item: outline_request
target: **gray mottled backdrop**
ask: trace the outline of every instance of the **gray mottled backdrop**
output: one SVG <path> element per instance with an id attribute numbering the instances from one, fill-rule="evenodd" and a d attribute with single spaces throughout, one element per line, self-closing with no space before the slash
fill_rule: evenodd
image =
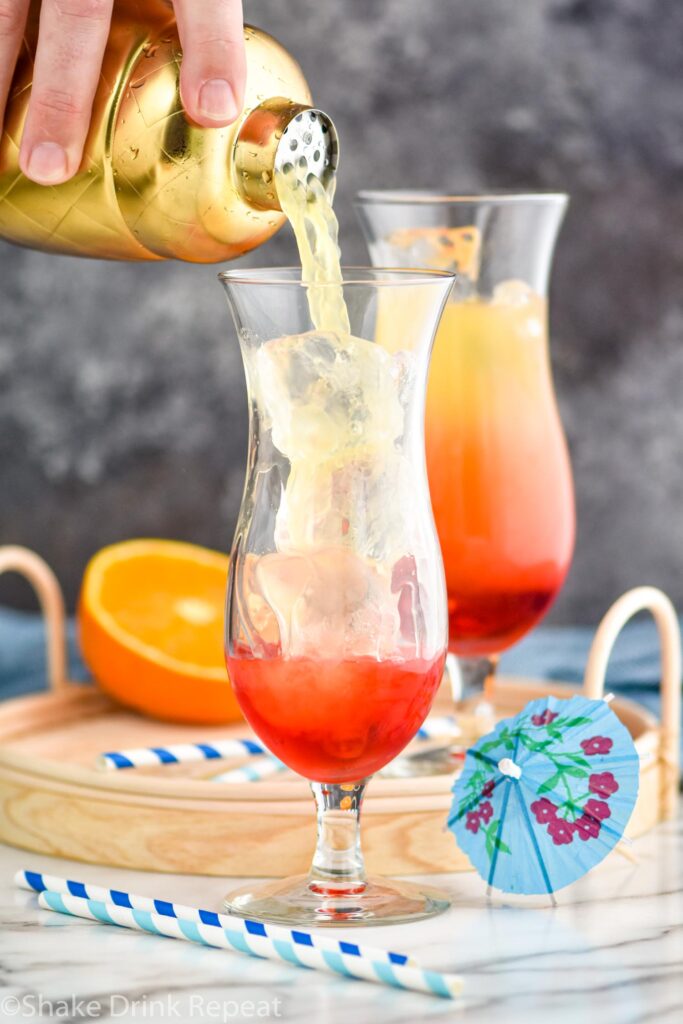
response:
<path id="1" fill-rule="evenodd" d="M 555 376 L 574 461 L 579 505 L 578 547 L 571 578 L 553 613 L 557 620 L 592 622 L 622 589 L 644 581 L 661 585 L 683 604 L 683 53 L 683 5 L 669 0 L 246 0 L 248 17 L 280 38 L 304 64 L 318 102 L 336 118 L 344 146 L 338 205 L 346 261 L 365 259 L 350 202 L 361 186 L 444 186 L 454 189 L 567 189 L 574 199 L 558 248 L 551 310 Z M 73 600 L 85 561 L 99 546 L 128 536 L 167 535 L 227 550 L 240 498 L 246 442 L 246 411 L 239 353 L 213 268 L 179 265 L 117 265 L 41 255 L 0 244 L 0 541 L 30 544 L 51 561 Z M 292 241 L 285 231 L 250 260 L 261 264 L 293 261 Z M 2 582 L 0 598 L 24 604 L 29 595 Z"/>

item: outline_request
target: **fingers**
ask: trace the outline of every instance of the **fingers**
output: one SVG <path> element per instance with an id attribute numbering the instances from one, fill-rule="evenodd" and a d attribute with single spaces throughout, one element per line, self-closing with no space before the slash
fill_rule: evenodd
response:
<path id="1" fill-rule="evenodd" d="M 0 132 L 2 128 L 5 109 L 16 61 L 23 36 L 29 4 L 29 0 L 0 0 Z"/>
<path id="2" fill-rule="evenodd" d="M 80 164 L 109 27 L 113 0 L 43 0 L 32 91 L 19 157 L 22 172 L 39 184 L 59 184 L 73 175 Z M 197 123 L 207 127 L 226 125 L 235 120 L 242 108 L 246 69 L 241 0 L 212 0 L 211 4 L 192 0 L 174 0 L 184 56 L 181 71 L 181 96 L 188 115 Z M 0 0 L 0 124 L 24 28 L 29 0 Z"/>
<path id="3" fill-rule="evenodd" d="M 58 184 L 70 178 L 78 169 L 89 125 L 93 100 L 108 34 L 113 0 L 42 0 L 38 43 L 31 96 L 20 152 L 19 162 L 24 175 L 41 184 Z"/>
<path id="4" fill-rule="evenodd" d="M 209 3 L 192 0 L 173 0 L 183 52 L 180 81 L 182 103 L 189 117 L 198 124 L 207 127 L 219 127 L 232 123 L 242 110 L 246 71 L 246 67 L 241 0 L 213 0 Z"/>

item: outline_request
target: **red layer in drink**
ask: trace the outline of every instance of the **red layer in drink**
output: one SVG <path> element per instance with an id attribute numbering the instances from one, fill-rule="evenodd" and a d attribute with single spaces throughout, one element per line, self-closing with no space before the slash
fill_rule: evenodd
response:
<path id="1" fill-rule="evenodd" d="M 376 772 L 390 761 L 409 743 L 428 714 L 442 677 L 445 658 L 443 653 L 431 660 L 378 660 L 363 657 L 338 660 L 275 657 L 261 658 L 227 656 L 227 666 L 236 695 L 245 717 L 269 750 L 295 771 L 313 781 L 341 783 L 357 781 Z"/>

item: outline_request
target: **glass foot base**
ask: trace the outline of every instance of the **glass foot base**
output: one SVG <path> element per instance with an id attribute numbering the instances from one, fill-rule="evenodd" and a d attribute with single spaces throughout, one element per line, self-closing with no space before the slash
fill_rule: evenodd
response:
<path id="1" fill-rule="evenodd" d="M 468 705 L 463 705 L 458 709 L 457 722 L 459 729 L 457 740 L 420 750 L 419 745 L 395 759 L 377 773 L 384 778 L 408 778 L 445 775 L 454 776 L 463 768 L 467 750 L 481 738 L 495 728 L 496 722 L 495 708 L 487 701 L 479 700 Z"/>
<path id="2" fill-rule="evenodd" d="M 453 776 L 461 770 L 464 764 L 465 750 L 459 747 L 442 746 L 423 751 L 402 755 L 384 767 L 378 774 L 380 778 L 410 778 L 440 775 L 448 775 Z"/>
<path id="3" fill-rule="evenodd" d="M 225 901 L 225 908 L 232 914 L 253 919 L 309 926 L 350 926 L 407 922 L 429 917 L 444 912 L 450 905 L 450 899 L 445 893 L 427 886 L 395 880 L 371 878 L 358 885 L 342 887 L 339 883 L 312 880 L 309 876 L 303 875 L 260 884 L 256 883 L 229 894 Z"/>

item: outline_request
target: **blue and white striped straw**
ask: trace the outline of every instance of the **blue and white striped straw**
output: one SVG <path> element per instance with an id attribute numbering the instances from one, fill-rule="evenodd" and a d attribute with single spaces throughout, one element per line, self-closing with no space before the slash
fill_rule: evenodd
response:
<path id="1" fill-rule="evenodd" d="M 420 968 L 403 956 L 368 950 L 349 943 L 324 940 L 337 946 L 336 950 L 322 947 L 322 937 L 292 930 L 288 939 L 273 937 L 273 926 L 217 915 L 218 923 L 208 923 L 200 919 L 195 920 L 87 897 L 87 889 L 83 886 L 83 895 L 71 895 L 47 889 L 40 890 L 39 905 L 45 909 L 136 930 L 220 948 L 227 948 L 247 955 L 286 962 L 299 966 L 317 969 L 340 975 L 423 992 L 453 999 L 462 991 L 463 982 L 459 977 Z M 19 872 L 17 880 L 36 873 Z M 67 883 L 77 887 L 81 883 Z M 42 876 L 43 882 L 50 876 Z"/>
<path id="2" fill-rule="evenodd" d="M 156 765 L 196 762 L 218 759 L 243 758 L 268 754 L 267 749 L 257 741 L 249 739 L 229 739 L 215 741 L 211 743 L 191 743 L 173 744 L 161 747 L 133 748 L 107 752 L 100 754 L 97 761 L 98 767 L 107 770 L 116 770 Z"/>
<path id="3" fill-rule="evenodd" d="M 410 959 L 404 954 L 367 947 L 363 947 L 336 939 L 332 936 L 315 934 L 301 929 L 291 929 L 286 926 L 255 921 L 163 900 L 28 870 L 19 870 L 14 877 L 14 884 L 19 888 L 37 892 L 46 891 L 114 905 L 133 910 L 153 913 L 165 918 L 176 918 L 199 924 L 239 931 L 245 939 L 257 935 L 276 941 L 292 942 L 296 945 L 304 945 L 335 954 L 356 955 L 377 960 L 383 958 L 389 963 L 401 966 L 409 963 Z"/>
<path id="4" fill-rule="evenodd" d="M 426 740 L 448 736 L 453 737 L 460 735 L 461 731 L 454 716 L 430 716 L 418 730 L 415 736 L 415 740 Z"/>
<path id="5" fill-rule="evenodd" d="M 257 740 L 247 739 L 215 740 L 211 743 L 189 743 L 171 744 L 161 747 L 131 748 L 101 753 L 97 760 L 98 767 L 107 770 L 114 770 L 170 764 L 198 762 L 208 760 L 268 756 L 268 749 Z M 460 731 L 454 716 L 430 716 L 414 736 L 418 740 L 425 740 L 447 736 L 457 736 Z M 263 775 L 250 776 L 248 771 L 242 774 L 239 768 L 235 781 L 255 780 L 271 773 L 266 771 Z"/>
<path id="6" fill-rule="evenodd" d="M 278 759 L 270 755 L 265 755 L 261 757 L 255 757 L 247 764 L 211 777 L 211 782 L 228 783 L 255 782 L 287 770 L 287 766 Z"/>
<path id="7" fill-rule="evenodd" d="M 309 946 L 252 935 L 247 939 L 241 932 L 234 929 L 203 925 L 182 919 L 164 917 L 159 914 L 120 907 L 114 904 L 63 895 L 46 890 L 38 896 L 39 905 L 44 909 L 147 933 L 158 936 L 180 939 L 206 946 L 227 949 L 258 958 L 282 961 L 301 967 L 317 969 L 337 975 L 388 985 L 395 988 L 418 991 L 450 999 L 456 998 L 462 990 L 463 982 L 460 977 L 428 970 L 415 966 L 398 966 L 390 964 L 385 960 L 376 960 L 319 950 Z"/>

